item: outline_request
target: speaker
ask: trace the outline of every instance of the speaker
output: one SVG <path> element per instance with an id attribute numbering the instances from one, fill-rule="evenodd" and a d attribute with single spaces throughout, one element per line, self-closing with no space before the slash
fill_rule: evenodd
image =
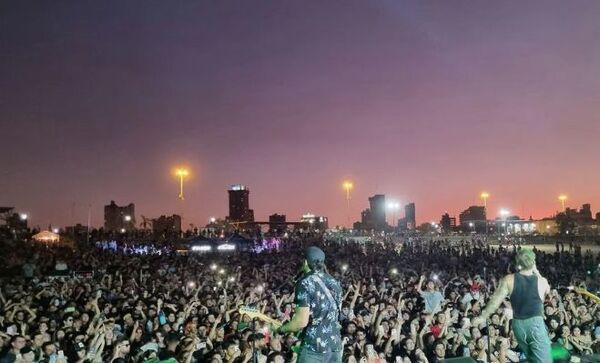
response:
<path id="1" fill-rule="evenodd" d="M 439 361 L 441 363 L 477 363 L 477 361 L 469 357 L 460 357 L 456 358 L 452 358 L 446 359 Z"/>

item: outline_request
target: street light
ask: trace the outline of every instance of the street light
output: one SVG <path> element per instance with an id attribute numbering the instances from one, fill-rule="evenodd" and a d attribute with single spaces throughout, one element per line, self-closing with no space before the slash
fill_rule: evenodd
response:
<path id="1" fill-rule="evenodd" d="M 480 196 L 483 200 L 484 204 L 484 210 L 486 218 L 485 217 L 486 229 L 486 237 L 488 233 L 488 229 L 487 210 L 487 199 L 488 199 L 490 195 L 489 193 L 484 191 L 484 192 L 481 193 Z"/>
<path id="2" fill-rule="evenodd" d="M 565 209 L 565 201 L 568 199 L 566 195 L 562 194 L 560 195 L 559 195 L 558 199 L 560 200 L 563 212 Z"/>
<path id="3" fill-rule="evenodd" d="M 474 227 L 474 223 L 473 222 L 469 222 L 469 226 L 472 230 L 472 232 L 474 228 L 472 227 Z"/>
<path id="4" fill-rule="evenodd" d="M 214 217 L 212 217 L 209 219 L 210 223 L 215 223 L 216 222 L 216 218 Z"/>
<path id="5" fill-rule="evenodd" d="M 20 218 L 22 221 L 26 221 L 28 219 L 28 215 L 26 213 L 22 213 L 21 215 L 20 213 Z"/>
<path id="6" fill-rule="evenodd" d="M 347 180 L 343 182 L 343 188 L 345 189 L 346 193 L 347 209 L 347 213 L 348 223 L 350 223 L 350 201 L 351 197 L 350 196 L 350 192 L 353 188 L 353 183 L 350 181 Z"/>
<path id="7" fill-rule="evenodd" d="M 504 209 L 500 209 L 499 213 L 505 222 L 502 224 L 504 227 L 505 237 L 506 239 L 507 229 L 506 220 L 509 215 L 510 215 L 510 211 L 507 211 L 509 210 L 502 208 Z"/>
<path id="8" fill-rule="evenodd" d="M 124 218 L 124 219 L 126 222 L 130 222 L 132 219 L 133 218 L 129 215 L 125 215 Z"/>
<path id="9" fill-rule="evenodd" d="M 175 173 L 179 178 L 180 180 L 180 192 L 178 196 L 178 197 L 180 200 L 184 200 L 183 187 L 183 179 L 189 175 L 189 171 L 187 169 L 183 168 L 178 168 Z"/>

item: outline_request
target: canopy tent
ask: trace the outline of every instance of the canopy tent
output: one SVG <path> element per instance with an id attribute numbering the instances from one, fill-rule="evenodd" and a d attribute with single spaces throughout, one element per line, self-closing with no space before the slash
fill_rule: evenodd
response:
<path id="1" fill-rule="evenodd" d="M 45 243 L 52 242 L 57 242 L 60 240 L 60 236 L 57 234 L 50 231 L 41 231 L 41 232 L 33 236 L 33 240 L 40 242 L 47 242 Z"/>

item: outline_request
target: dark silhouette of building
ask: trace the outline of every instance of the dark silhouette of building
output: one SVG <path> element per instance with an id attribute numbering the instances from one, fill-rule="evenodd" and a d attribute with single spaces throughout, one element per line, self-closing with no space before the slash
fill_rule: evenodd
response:
<path id="1" fill-rule="evenodd" d="M 595 217 L 596 222 L 599 222 L 600 224 L 600 212 L 597 212 L 596 215 L 596 219 Z"/>
<path id="2" fill-rule="evenodd" d="M 135 220 L 135 206 L 132 202 L 126 206 L 118 206 L 113 200 L 112 202 L 104 207 L 104 230 L 107 232 L 119 232 L 121 233 L 133 231 L 136 225 Z"/>
<path id="3" fill-rule="evenodd" d="M 385 210 L 386 211 L 385 195 L 378 194 L 369 198 L 370 211 L 371 217 L 371 222 L 374 230 L 383 230 L 387 227 Z"/>
<path id="4" fill-rule="evenodd" d="M 459 214 L 459 222 L 461 226 L 467 226 L 471 222 L 485 222 L 486 218 L 485 206 L 471 206 Z"/>
<path id="5" fill-rule="evenodd" d="M 232 185 L 228 192 L 229 196 L 229 213 L 228 220 L 232 222 L 254 222 L 254 215 L 253 210 L 249 208 L 249 188 L 243 185 Z"/>
<path id="6" fill-rule="evenodd" d="M 286 229 L 286 215 L 274 214 L 269 216 L 269 230 L 275 232 L 280 233 Z"/>
<path id="7" fill-rule="evenodd" d="M 179 236 L 181 233 L 181 217 L 175 214 L 171 216 L 165 216 L 163 215 L 158 218 L 152 220 L 152 227 L 154 235 L 159 236 Z"/>
<path id="8" fill-rule="evenodd" d="M 65 234 L 76 239 L 78 239 L 85 238 L 88 232 L 88 227 L 79 223 L 73 226 L 69 226 L 65 227 Z"/>
<path id="9" fill-rule="evenodd" d="M 416 224 L 416 211 L 415 204 L 413 203 L 408 203 L 410 204 L 405 205 L 405 218 L 406 229 L 409 230 L 413 230 L 417 227 Z"/>
<path id="10" fill-rule="evenodd" d="M 443 231 L 445 232 L 449 232 L 455 229 L 456 229 L 456 218 L 454 217 L 450 217 L 448 213 L 444 213 L 446 214 L 443 214 L 440 221 L 440 225 Z"/>
<path id="11" fill-rule="evenodd" d="M 360 228 L 354 228 L 357 229 L 366 230 L 370 230 L 374 229 L 374 225 L 371 210 L 367 208 L 361 212 L 361 217 Z"/>

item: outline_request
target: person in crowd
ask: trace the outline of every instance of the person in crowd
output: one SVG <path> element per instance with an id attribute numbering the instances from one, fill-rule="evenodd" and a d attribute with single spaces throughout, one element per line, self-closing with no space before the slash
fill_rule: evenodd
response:
<path id="1" fill-rule="evenodd" d="M 537 269 L 528 272 L 527 257 L 516 244 L 493 247 L 478 239 L 458 241 L 415 237 L 405 238 L 377 237 L 366 243 L 317 234 L 290 233 L 275 249 L 263 243 L 260 249 L 222 253 L 177 253 L 178 246 L 169 242 L 160 244 L 130 239 L 101 241 L 69 247 L 7 242 L 0 243 L 0 362 L 90 363 L 113 362 L 139 363 L 144 362 L 252 362 L 254 344 L 259 362 L 297 362 L 303 360 L 303 347 L 330 339 L 339 345 L 339 355 L 344 363 L 407 362 L 434 362 L 457 357 L 473 357 L 480 361 L 505 363 L 523 361 L 529 351 L 521 345 L 523 321 L 530 319 L 519 301 L 533 300 L 536 329 L 547 329 L 551 340 L 582 361 L 594 361 L 600 352 L 600 308 L 592 299 L 568 287 L 598 291 L 598 253 L 577 248 L 546 252 L 534 250 Z M 299 285 L 312 274 L 328 276 L 339 283 L 339 289 L 333 287 L 335 304 L 330 304 L 316 288 L 317 297 L 303 293 L 309 286 L 298 286 L 293 278 L 305 261 L 310 272 L 298 281 Z M 320 326 L 316 319 L 324 310 L 333 317 L 325 326 L 328 334 L 307 338 L 307 328 L 301 329 L 306 318 L 301 311 L 309 310 L 307 326 Z M 271 323 L 239 313 L 241 307 L 252 309 L 264 317 L 283 322 L 283 329 L 277 330 Z M 535 298 L 528 284 L 544 286 L 542 275 L 554 288 Z M 303 260 L 297 257 L 316 244 L 327 258 L 308 256 Z M 503 278 L 508 273 L 519 275 L 519 287 Z M 293 334 L 292 330 L 304 330 L 305 336 Z M 310 307 L 315 301 L 326 305 Z M 487 317 L 485 325 L 477 317 Z"/>

